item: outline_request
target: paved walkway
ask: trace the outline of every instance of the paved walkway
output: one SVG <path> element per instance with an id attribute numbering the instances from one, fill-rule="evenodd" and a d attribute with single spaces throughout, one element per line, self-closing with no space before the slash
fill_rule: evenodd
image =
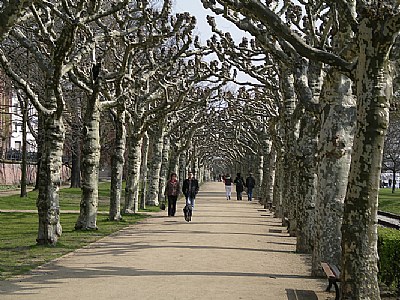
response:
<path id="1" fill-rule="evenodd" d="M 326 299 L 335 295 L 323 292 L 326 287 L 326 280 L 320 280 L 309 277 L 309 257 L 294 253 L 295 239 L 290 237 L 275 219 L 256 202 L 225 200 L 222 183 L 205 183 L 198 196 L 192 222 L 186 223 L 182 215 L 183 200 L 178 201 L 178 212 L 176 217 L 167 217 L 165 211 L 136 225 L 132 226 L 87 247 L 76 251 L 38 269 L 26 276 L 0 282 L 0 299 L 72 299 L 76 300 L 87 299 L 186 299 L 261 299 L 265 300 Z"/>

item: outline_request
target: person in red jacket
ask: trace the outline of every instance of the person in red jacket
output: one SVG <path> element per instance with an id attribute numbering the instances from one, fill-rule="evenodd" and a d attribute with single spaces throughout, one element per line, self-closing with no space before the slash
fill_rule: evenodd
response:
<path id="1" fill-rule="evenodd" d="M 179 195 L 180 190 L 179 186 L 179 182 L 177 179 L 177 174 L 175 173 L 171 173 L 170 178 L 167 182 L 166 186 L 165 195 L 167 196 L 168 202 L 168 216 L 175 216 L 177 199 Z"/>

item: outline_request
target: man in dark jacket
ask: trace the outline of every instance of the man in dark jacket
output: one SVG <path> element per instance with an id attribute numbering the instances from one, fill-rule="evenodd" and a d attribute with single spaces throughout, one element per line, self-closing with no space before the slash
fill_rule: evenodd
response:
<path id="1" fill-rule="evenodd" d="M 252 176 L 252 173 L 249 173 L 249 175 L 246 179 L 246 185 L 248 197 L 248 201 L 252 201 L 252 196 L 253 190 L 255 186 L 255 180 Z"/>
<path id="2" fill-rule="evenodd" d="M 237 173 L 237 176 L 234 181 L 234 184 L 236 184 L 237 200 L 242 200 L 242 193 L 244 189 L 244 180 L 241 176 L 241 173 Z"/>
<path id="3" fill-rule="evenodd" d="M 199 190 L 199 187 L 198 180 L 193 177 L 193 173 L 189 171 L 188 176 L 188 178 L 184 180 L 182 188 L 182 191 L 185 196 L 186 200 L 186 205 L 191 205 L 191 206 L 193 210 L 194 206 L 195 198 Z"/>

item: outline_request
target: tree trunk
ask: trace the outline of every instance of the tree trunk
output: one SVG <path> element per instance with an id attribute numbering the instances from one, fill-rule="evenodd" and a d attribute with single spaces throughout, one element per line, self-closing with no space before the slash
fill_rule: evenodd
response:
<path id="1" fill-rule="evenodd" d="M 145 198 L 147 193 L 148 183 L 148 171 L 147 166 L 148 160 L 149 142 L 149 138 L 147 133 L 145 133 L 143 137 L 141 154 L 141 158 L 140 175 L 142 187 L 141 192 L 140 202 L 140 206 L 141 210 L 146 208 L 146 203 Z"/>
<path id="2" fill-rule="evenodd" d="M 266 153 L 265 154 L 264 169 L 264 173 L 263 178 L 264 178 L 262 186 L 264 202 L 264 208 L 271 207 L 273 202 L 274 186 L 275 177 L 276 163 L 276 152 L 271 142 L 268 142 L 268 149 L 265 149 Z"/>
<path id="3" fill-rule="evenodd" d="M 70 188 L 80 188 L 81 186 L 81 158 L 80 143 L 79 145 L 78 143 L 73 145 L 73 150 L 71 156 L 71 177 Z"/>
<path id="4" fill-rule="evenodd" d="M 362 19 L 359 28 L 359 56 L 357 62 L 356 78 L 357 96 L 357 119 L 349 179 L 344 209 L 342 232 L 342 299 L 380 299 L 377 275 L 378 271 L 377 264 L 378 255 L 377 250 L 377 216 L 379 183 L 384 141 L 389 119 L 389 101 L 387 81 L 388 73 L 388 55 L 398 29 L 392 28 L 386 23 L 391 18 L 380 18 L 379 22 L 375 20 Z"/>
<path id="5" fill-rule="evenodd" d="M 298 177 L 299 172 L 297 164 L 292 164 L 291 163 L 292 167 L 289 172 L 288 181 L 285 185 L 287 193 L 285 197 L 288 197 L 287 207 L 286 210 L 288 213 L 289 225 L 288 232 L 290 236 L 295 237 L 297 233 L 297 224 L 298 204 L 298 181 L 299 175 Z"/>
<path id="6" fill-rule="evenodd" d="M 343 213 L 343 207 L 346 191 L 349 167 L 351 162 L 351 149 L 353 141 L 355 118 L 355 98 L 352 93 L 352 82 L 347 77 L 336 72 L 326 78 L 325 95 L 321 96 L 321 104 L 325 104 L 323 110 L 322 125 L 319 142 L 320 163 L 318 173 L 318 191 L 316 205 L 316 230 L 315 245 L 313 253 L 312 270 L 312 274 L 316 276 L 322 275 L 322 270 L 320 266 L 321 261 L 339 265 L 341 260 L 341 233 L 340 229 Z"/>
<path id="7" fill-rule="evenodd" d="M 179 156 L 179 178 L 182 183 L 183 183 L 183 180 L 186 179 L 187 175 L 187 151 L 183 151 Z"/>
<path id="8" fill-rule="evenodd" d="M 142 139 L 138 135 L 134 133 L 133 126 L 129 126 L 129 132 L 128 145 L 129 149 L 128 156 L 128 168 L 125 193 L 125 199 L 124 214 L 133 214 L 138 212 L 139 181 L 140 171 L 141 157 L 141 153 Z"/>
<path id="9" fill-rule="evenodd" d="M 116 116 L 114 120 L 115 130 L 115 139 L 114 152 L 112 156 L 111 167 L 111 179 L 110 198 L 109 221 L 120 221 L 122 217 L 120 209 L 121 205 L 122 188 L 123 176 L 123 169 L 125 161 L 126 135 L 125 112 L 121 112 L 119 111 Z"/>
<path id="10" fill-rule="evenodd" d="M 150 165 L 149 169 L 150 173 L 149 180 L 149 190 L 147 196 L 146 203 L 147 205 L 156 206 L 158 205 L 158 199 L 159 187 L 160 173 L 162 161 L 162 153 L 163 147 L 164 129 L 162 124 L 158 129 L 153 132 L 151 140 L 153 141 L 152 146 L 152 152 L 151 161 L 149 161 L 149 165 Z"/>
<path id="11" fill-rule="evenodd" d="M 20 99 L 20 104 L 22 111 L 22 150 L 21 172 L 20 193 L 20 197 L 27 197 L 27 133 L 28 111 L 28 104 L 26 100 L 24 99 Z"/>
<path id="12" fill-rule="evenodd" d="M 254 199 L 261 200 L 261 188 L 263 180 L 263 173 L 264 161 L 265 157 L 261 154 L 256 157 L 257 159 L 255 160 L 257 163 L 255 170 L 255 176 L 256 184 L 254 196 Z M 262 151 L 258 152 L 261 153 L 261 152 Z"/>
<path id="13" fill-rule="evenodd" d="M 54 115 L 46 116 L 39 113 L 39 118 L 43 118 L 43 139 L 44 145 L 40 147 L 42 151 L 40 169 L 39 192 L 36 206 L 37 204 L 39 219 L 39 224 L 37 242 L 40 245 L 55 245 L 62 233 L 62 228 L 60 222 L 60 216 L 59 193 L 61 182 L 62 155 L 65 131 L 62 116 L 58 117 Z"/>
<path id="14" fill-rule="evenodd" d="M 166 186 L 167 179 L 169 178 L 168 169 L 169 163 L 168 158 L 169 160 L 170 143 L 170 139 L 168 136 L 164 136 L 163 143 L 162 158 L 162 162 L 161 166 L 160 173 L 158 200 L 160 203 L 165 200 L 164 199 L 164 193 Z"/>
<path id="15" fill-rule="evenodd" d="M 299 176 L 298 199 L 297 232 L 296 251 L 299 253 L 312 253 L 314 247 L 315 229 L 315 205 L 317 190 L 317 150 L 318 136 L 321 126 L 319 118 L 320 112 L 320 104 L 319 104 L 321 88 L 323 81 L 322 63 L 311 61 L 302 60 L 296 64 L 295 75 L 295 82 L 296 90 L 300 103 L 304 104 L 304 110 L 300 122 L 300 132 L 298 144 L 299 149 L 297 153 L 298 157 Z"/>
<path id="16" fill-rule="evenodd" d="M 72 130 L 72 144 L 71 165 L 71 177 L 70 188 L 81 188 L 81 147 L 82 143 L 81 132 L 82 128 L 81 117 L 81 103 L 78 105 L 72 105 L 71 109 L 73 114 L 72 119 L 73 117 L 72 123 L 73 122 L 71 130 Z"/>
<path id="17" fill-rule="evenodd" d="M 178 169 L 179 170 L 178 164 L 179 156 L 180 155 L 177 151 L 177 146 L 173 144 L 172 142 L 170 146 L 169 161 L 168 174 L 174 173 L 173 172 L 178 174 L 179 173 Z"/>
<path id="18" fill-rule="evenodd" d="M 297 183 L 297 176 L 298 170 L 295 162 L 296 158 L 295 146 L 298 133 L 296 123 L 293 119 L 293 115 L 296 105 L 296 99 L 294 85 L 294 77 L 291 71 L 285 67 L 282 67 L 283 71 L 281 77 L 282 81 L 281 86 L 284 96 L 284 111 L 282 117 L 284 132 L 284 151 L 283 155 L 284 161 L 283 167 L 286 181 L 283 186 L 283 195 L 282 199 L 283 215 L 289 219 L 289 233 L 291 236 L 295 236 L 296 228 L 296 205 L 297 199 L 296 195 Z"/>
<path id="19" fill-rule="evenodd" d="M 261 174 L 262 180 L 259 186 L 259 190 L 260 204 L 264 206 L 265 209 L 266 207 L 266 186 L 268 182 L 267 175 L 268 177 L 269 167 L 269 162 L 271 147 L 270 140 L 265 140 L 267 141 L 263 141 L 263 143 L 259 145 L 259 152 L 262 156 L 263 157 L 262 176 Z"/>
<path id="20" fill-rule="evenodd" d="M 100 153 L 100 111 L 101 113 L 98 93 L 95 91 L 90 97 L 87 104 L 83 130 L 82 165 L 82 197 L 80 205 L 80 214 L 75 225 L 75 230 L 84 230 L 97 229 L 98 194 L 99 169 Z"/>
<path id="21" fill-rule="evenodd" d="M 72 147 L 73 147 L 72 153 L 71 170 L 71 180 L 70 187 L 73 188 L 80 188 L 81 186 L 81 143 L 80 134 L 78 134 L 76 130 L 75 132 L 77 133 L 75 137 L 73 137 L 73 143 Z"/>
<path id="22" fill-rule="evenodd" d="M 276 163 L 275 178 L 273 190 L 274 191 L 273 196 L 273 205 L 275 208 L 274 217 L 282 219 L 283 217 L 282 196 L 282 187 L 284 183 L 283 157 L 281 149 L 279 149 L 275 152 L 277 153 L 276 159 Z"/>
<path id="23" fill-rule="evenodd" d="M 44 144 L 45 139 L 44 132 L 44 125 L 45 117 L 41 117 L 39 111 L 38 114 L 38 122 L 37 139 L 37 143 L 36 164 L 36 177 L 34 190 L 39 190 L 40 186 L 40 174 L 42 158 L 42 151 Z"/>
<path id="24" fill-rule="evenodd" d="M 395 168 L 392 173 L 392 183 L 393 181 L 392 188 L 392 193 L 395 193 L 395 187 L 397 182 L 396 179 L 396 173 Z"/>
<path id="25" fill-rule="evenodd" d="M 301 253 L 312 253 L 314 242 L 315 199 L 316 198 L 317 180 L 317 163 L 315 158 L 317 151 L 317 138 L 319 126 L 317 126 L 318 122 L 313 113 L 305 111 L 301 121 L 299 143 L 300 150 L 298 154 L 302 156 L 298 159 L 299 163 L 298 203 L 297 215 L 296 252 Z"/>

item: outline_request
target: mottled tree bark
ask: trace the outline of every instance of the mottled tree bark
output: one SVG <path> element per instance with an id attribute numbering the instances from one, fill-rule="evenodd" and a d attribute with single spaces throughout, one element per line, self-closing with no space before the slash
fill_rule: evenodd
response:
<path id="1" fill-rule="evenodd" d="M 283 215 L 289 219 L 289 234 L 295 237 L 296 227 L 297 177 L 298 171 L 296 160 L 296 151 L 295 146 L 298 133 L 298 129 L 293 119 L 293 115 L 296 105 L 296 98 L 294 86 L 294 77 L 291 71 L 285 67 L 282 67 L 281 86 L 284 96 L 284 109 L 282 119 L 284 131 L 284 154 L 283 152 L 284 163 L 283 167 L 284 169 L 285 179 L 283 187 L 283 195 L 282 199 Z"/>
<path id="2" fill-rule="evenodd" d="M 322 64 L 318 62 L 310 61 L 300 59 L 296 65 L 295 78 L 296 91 L 299 98 L 299 102 L 305 107 L 300 121 L 300 133 L 298 143 L 299 150 L 297 151 L 299 167 L 299 174 L 298 202 L 296 251 L 300 253 L 312 253 L 314 247 L 315 231 L 315 205 L 317 190 L 317 151 L 318 135 L 321 127 L 319 119 L 320 111 L 319 99 L 323 80 Z"/>
<path id="3" fill-rule="evenodd" d="M 81 136 L 82 125 L 81 118 L 81 102 L 78 106 L 74 103 L 70 108 L 72 110 L 72 114 L 71 135 L 72 150 L 71 159 L 71 179 L 70 188 L 81 188 L 81 147 L 82 143 Z"/>
<path id="4" fill-rule="evenodd" d="M 263 155 L 258 155 L 256 160 L 255 160 L 257 164 L 256 163 L 255 170 L 255 176 L 256 184 L 254 198 L 258 200 L 261 199 L 261 188 L 263 180 L 263 175 L 264 159 L 265 159 Z"/>
<path id="5" fill-rule="evenodd" d="M 151 140 L 153 141 L 152 146 L 152 152 L 151 161 L 149 161 L 149 174 L 150 172 L 149 181 L 149 190 L 147 194 L 146 204 L 154 206 L 159 204 L 158 201 L 159 187 L 160 173 L 162 161 L 163 140 L 164 136 L 164 128 L 165 127 L 161 126 L 152 132 L 152 136 Z"/>
<path id="6" fill-rule="evenodd" d="M 147 132 L 143 135 L 142 143 L 141 158 L 140 175 L 142 187 L 141 189 L 140 206 L 141 210 L 146 208 L 146 203 L 145 198 L 147 193 L 148 183 L 148 172 L 147 165 L 148 161 L 149 143 L 149 138 Z"/>
<path id="7" fill-rule="evenodd" d="M 165 200 L 164 199 L 164 193 L 166 186 L 167 179 L 169 178 L 168 169 L 169 163 L 168 158 L 169 160 L 170 143 L 170 139 L 168 136 L 164 136 L 163 140 L 162 161 L 160 172 L 159 189 L 158 198 L 158 202 L 160 203 Z"/>
<path id="8" fill-rule="evenodd" d="M 281 150 L 279 146 L 277 150 L 276 162 L 275 177 L 275 178 L 273 190 L 274 191 L 273 196 L 273 205 L 275 208 L 274 217 L 283 219 L 283 217 L 282 196 L 283 198 L 282 192 L 284 181 L 283 159 L 282 151 Z"/>
<path id="9" fill-rule="evenodd" d="M 24 14 L 24 10 L 36 2 L 40 2 L 37 0 L 21 0 L 17 1 L 6 1 L 2 2 L 2 9 L 0 13 L 0 42 L 6 37 L 9 30 L 20 21 L 20 19 Z"/>
<path id="10" fill-rule="evenodd" d="M 39 193 L 36 205 L 38 209 L 39 223 L 37 242 L 40 245 L 50 244 L 55 245 L 62 233 L 62 228 L 60 222 L 60 213 L 59 192 L 61 181 L 62 155 L 65 131 L 62 117 L 55 114 L 51 115 L 44 115 L 39 112 L 39 117 L 43 123 L 43 144 L 41 156 L 41 161 L 39 173 L 40 178 L 39 183 Z"/>
<path id="11" fill-rule="evenodd" d="M 342 299 L 380 299 L 377 275 L 378 271 L 377 264 L 378 255 L 377 250 L 377 216 L 379 183 L 382 160 L 384 139 L 389 121 L 389 99 L 387 82 L 388 72 L 388 55 L 400 25 L 397 16 L 394 20 L 383 18 L 372 20 L 365 18 L 360 21 L 358 38 L 359 52 L 356 74 L 357 104 L 357 120 L 354 138 L 353 151 L 343 217 L 342 234 Z"/>
<path id="12" fill-rule="evenodd" d="M 124 111 L 118 111 L 115 116 L 114 120 L 115 132 L 115 139 L 114 152 L 112 156 L 111 165 L 111 179 L 110 200 L 109 221 L 120 221 L 122 217 L 121 216 L 121 203 L 122 191 L 123 173 L 123 169 L 125 161 L 126 137 L 126 128 L 125 119 L 126 115 Z"/>
<path id="13" fill-rule="evenodd" d="M 352 94 L 352 81 L 345 76 L 335 72 L 326 78 L 325 92 L 321 96 L 321 105 L 323 105 L 322 125 L 318 148 L 319 148 L 318 189 L 316 205 L 316 233 L 313 253 L 312 270 L 312 275 L 322 275 L 322 271 L 320 265 L 321 261 L 328 262 L 336 265 L 340 265 L 341 248 L 341 234 L 340 230 L 343 213 L 343 204 L 346 192 L 348 173 L 351 160 L 351 150 L 353 139 L 355 119 L 355 98 Z"/>
<path id="14" fill-rule="evenodd" d="M 80 188 L 81 186 L 81 142 L 79 136 L 78 136 L 74 138 L 72 148 L 73 148 L 71 156 L 71 180 L 70 187 L 73 188 Z"/>
<path id="15" fill-rule="evenodd" d="M 80 205 L 80 214 L 75 225 L 75 230 L 84 230 L 97 229 L 98 194 L 99 169 L 100 155 L 100 133 L 99 129 L 100 115 L 101 110 L 98 95 L 98 91 L 94 91 L 94 93 L 88 98 L 82 135 L 82 140 L 83 144 L 82 149 L 82 197 Z"/>
<path id="16" fill-rule="evenodd" d="M 300 157 L 298 157 L 299 166 L 298 201 L 297 207 L 298 215 L 297 213 L 296 252 L 301 253 L 311 253 L 314 245 L 314 229 L 315 207 L 315 203 L 317 183 L 317 166 L 316 157 L 317 147 L 318 121 L 312 112 L 305 111 L 301 121 L 299 141 L 299 152 Z"/>
<path id="17" fill-rule="evenodd" d="M 269 159 L 270 155 L 271 145 L 270 141 L 267 140 L 262 142 L 259 146 L 259 151 L 262 155 L 263 157 L 262 176 L 261 174 L 262 180 L 259 186 L 259 190 L 260 204 L 262 204 L 266 209 L 266 199 L 265 201 L 266 193 L 266 187 L 268 180 L 267 178 L 269 169 Z"/>
<path id="18" fill-rule="evenodd" d="M 275 178 L 276 162 L 276 152 L 273 146 L 272 142 L 268 142 L 266 151 L 265 156 L 266 158 L 264 162 L 264 173 L 263 178 L 264 178 L 262 186 L 263 191 L 264 203 L 264 208 L 266 208 L 271 205 L 272 205 L 273 201 L 274 187 Z"/>
<path id="19" fill-rule="evenodd" d="M 23 99 L 19 99 L 20 107 L 21 105 L 22 115 L 22 150 L 21 148 L 22 153 L 21 170 L 20 191 L 20 197 L 27 197 L 27 135 L 28 109 L 28 105 L 27 100 Z"/>
<path id="20" fill-rule="evenodd" d="M 170 174 L 173 172 L 177 173 L 179 176 L 179 167 L 178 162 L 180 153 L 178 153 L 177 148 L 178 150 L 178 146 L 171 143 L 170 147 L 169 160 L 168 174 Z"/>
<path id="21" fill-rule="evenodd" d="M 129 149 L 128 156 L 128 161 L 126 187 L 124 213 L 129 214 L 137 213 L 139 208 L 138 206 L 139 186 L 139 182 L 141 159 L 141 154 L 142 138 L 140 138 L 135 134 L 131 134 L 134 132 L 131 128 L 129 131 L 128 145 Z"/>
<path id="22" fill-rule="evenodd" d="M 187 151 L 183 151 L 179 156 L 179 176 L 181 183 L 186 178 L 187 174 Z"/>

